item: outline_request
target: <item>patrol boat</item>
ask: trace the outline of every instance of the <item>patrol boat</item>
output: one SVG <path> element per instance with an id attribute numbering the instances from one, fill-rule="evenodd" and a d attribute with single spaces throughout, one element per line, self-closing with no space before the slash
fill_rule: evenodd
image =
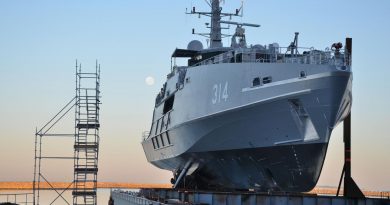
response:
<path id="1" fill-rule="evenodd" d="M 351 93 L 352 81 L 351 58 L 347 49 L 340 43 L 334 43 L 331 47 L 324 50 L 298 47 L 298 33 L 296 33 L 293 42 L 285 48 L 276 43 L 265 45 L 258 44 L 249 46 L 246 41 L 245 27 L 259 27 L 259 25 L 229 21 L 232 17 L 242 15 L 241 8 L 234 13 L 223 13 L 219 0 L 208 0 L 212 12 L 197 12 L 194 6 L 187 14 L 211 16 L 211 23 L 206 25 L 210 28 L 208 47 L 204 49 L 201 42 L 196 40 L 189 42 L 187 49 L 177 49 L 173 52 L 171 61 L 176 62 L 176 58 L 186 58 L 188 63 L 184 66 L 172 65 L 166 81 L 156 99 L 150 132 L 144 133 L 142 144 L 147 160 L 158 168 L 173 171 L 171 182 L 174 188 L 233 190 L 253 189 L 263 191 L 305 192 L 314 188 L 320 175 L 332 130 L 350 113 L 352 97 Z M 236 27 L 230 46 L 223 46 L 222 40 L 221 25 Z M 230 18 L 225 22 L 224 17 Z"/>

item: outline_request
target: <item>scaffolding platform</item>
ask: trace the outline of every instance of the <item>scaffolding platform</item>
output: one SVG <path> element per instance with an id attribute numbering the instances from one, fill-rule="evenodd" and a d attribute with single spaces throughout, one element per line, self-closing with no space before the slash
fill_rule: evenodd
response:
<path id="1" fill-rule="evenodd" d="M 75 172 L 79 172 L 86 173 L 91 174 L 89 173 L 93 174 L 91 173 L 96 173 L 98 172 L 98 168 L 75 168 Z"/>
<path id="2" fill-rule="evenodd" d="M 100 128 L 100 124 L 77 124 L 77 128 L 80 129 L 93 129 Z"/>
<path id="3" fill-rule="evenodd" d="M 84 144 L 80 143 L 82 144 L 76 144 L 74 145 L 74 149 L 97 149 L 99 147 L 97 143 L 92 143 Z"/>
<path id="4" fill-rule="evenodd" d="M 72 194 L 74 196 L 83 196 L 81 197 L 88 196 L 96 196 L 96 191 L 73 191 Z"/>

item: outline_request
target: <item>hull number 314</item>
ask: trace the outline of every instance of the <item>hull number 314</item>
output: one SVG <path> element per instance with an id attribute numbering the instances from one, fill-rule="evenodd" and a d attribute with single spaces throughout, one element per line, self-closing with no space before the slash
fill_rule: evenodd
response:
<path id="1" fill-rule="evenodd" d="M 222 101 L 226 102 L 228 98 L 228 82 L 225 82 L 224 87 L 222 83 L 216 84 L 215 83 L 212 89 L 213 91 L 212 100 L 212 104 L 217 104 L 221 102 Z"/>

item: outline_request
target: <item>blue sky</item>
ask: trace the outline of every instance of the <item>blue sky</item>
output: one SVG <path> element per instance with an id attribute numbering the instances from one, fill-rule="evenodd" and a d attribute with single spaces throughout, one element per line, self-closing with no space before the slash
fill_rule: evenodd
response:
<path id="1" fill-rule="evenodd" d="M 79 59 L 85 68 L 93 69 L 96 58 L 102 66 L 102 139 L 99 178 L 104 181 L 149 182 L 167 183 L 171 173 L 158 170 L 146 162 L 140 143 L 142 132 L 149 129 L 154 99 L 170 68 L 170 55 L 176 47 L 185 48 L 190 40 L 198 39 L 205 43 L 202 37 L 190 35 L 192 27 L 199 31 L 207 31 L 204 25 L 208 18 L 184 15 L 185 9 L 196 5 L 197 10 L 208 9 L 206 4 L 200 0 L 140 1 L 42 1 L 20 1 L 2 0 L 0 4 L 0 162 L 0 180 L 12 180 L 27 181 L 32 179 L 33 163 L 33 139 L 35 127 L 42 125 L 74 95 L 74 69 L 75 59 Z M 353 174 L 357 182 L 366 189 L 390 190 L 390 161 L 389 154 L 390 140 L 388 125 L 390 121 L 389 96 L 390 81 L 386 78 L 390 75 L 388 51 L 390 44 L 390 1 L 382 0 L 372 1 L 332 0 L 324 2 L 303 0 L 291 1 L 269 1 L 245 0 L 244 18 L 235 20 L 261 24 L 260 28 L 247 28 L 247 39 L 249 44 L 267 44 L 276 42 L 285 47 L 292 41 L 295 30 L 300 32 L 299 46 L 323 49 L 335 42 L 344 42 L 345 37 L 353 37 L 354 100 L 353 105 Z M 332 136 L 325 165 L 319 184 L 336 186 L 342 167 L 342 134 L 340 125 Z M 223 11 L 231 11 L 240 6 L 240 0 L 226 0 Z M 147 76 L 153 76 L 156 80 L 155 86 L 147 86 L 144 81 Z M 68 179 L 59 170 L 52 180 Z"/>

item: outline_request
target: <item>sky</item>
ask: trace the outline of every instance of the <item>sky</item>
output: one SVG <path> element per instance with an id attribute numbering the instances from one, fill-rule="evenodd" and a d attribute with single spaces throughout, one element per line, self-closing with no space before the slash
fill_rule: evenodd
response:
<path id="1" fill-rule="evenodd" d="M 199 10 L 209 10 L 208 6 L 201 0 L 139 1 L 60 0 L 56 1 L 42 0 L 30 1 L 24 0 L 1 0 L 0 6 L 0 181 L 31 181 L 33 177 L 34 141 L 35 128 L 42 126 L 74 96 L 74 67 L 76 58 L 85 69 L 94 69 L 96 59 L 101 65 L 102 86 L 101 127 L 101 139 L 99 165 L 99 181 L 144 183 L 168 183 L 172 173 L 154 167 L 147 162 L 140 143 L 142 132 L 149 130 L 155 98 L 170 69 L 170 56 L 175 48 L 186 48 L 189 41 L 196 39 L 206 44 L 205 38 L 191 35 L 191 29 L 195 27 L 197 32 L 207 32 L 204 23 L 208 22 L 208 18 L 185 15 L 185 9 L 194 6 Z M 324 2 L 304 0 L 290 1 L 286 0 L 272 1 L 244 0 L 244 17 L 235 21 L 261 24 L 261 28 L 246 28 L 248 44 L 266 44 L 277 42 L 282 46 L 287 46 L 293 40 L 294 32 L 299 31 L 299 46 L 325 49 L 335 42 L 344 42 L 345 37 L 353 37 L 353 69 L 354 73 L 353 90 L 352 125 L 352 175 L 361 188 L 372 190 L 390 190 L 390 137 L 388 128 L 390 120 L 389 100 L 390 74 L 388 51 L 390 44 L 390 1 L 384 0 L 369 1 L 355 0 L 331 0 Z M 318 185 L 336 187 L 342 170 L 343 157 L 342 124 L 333 131 L 323 170 Z M 44 171 L 51 181 L 72 180 L 72 162 L 62 161 L 51 161 L 44 164 Z M 72 154 L 72 141 L 68 139 L 50 139 L 44 144 L 45 152 L 61 155 Z M 73 132 L 71 115 L 57 128 L 57 132 Z M 238 0 L 225 0 L 223 12 L 234 11 L 242 2 Z M 145 84 L 146 77 L 154 78 L 154 85 Z M 233 29 L 226 33 L 233 34 Z"/>

